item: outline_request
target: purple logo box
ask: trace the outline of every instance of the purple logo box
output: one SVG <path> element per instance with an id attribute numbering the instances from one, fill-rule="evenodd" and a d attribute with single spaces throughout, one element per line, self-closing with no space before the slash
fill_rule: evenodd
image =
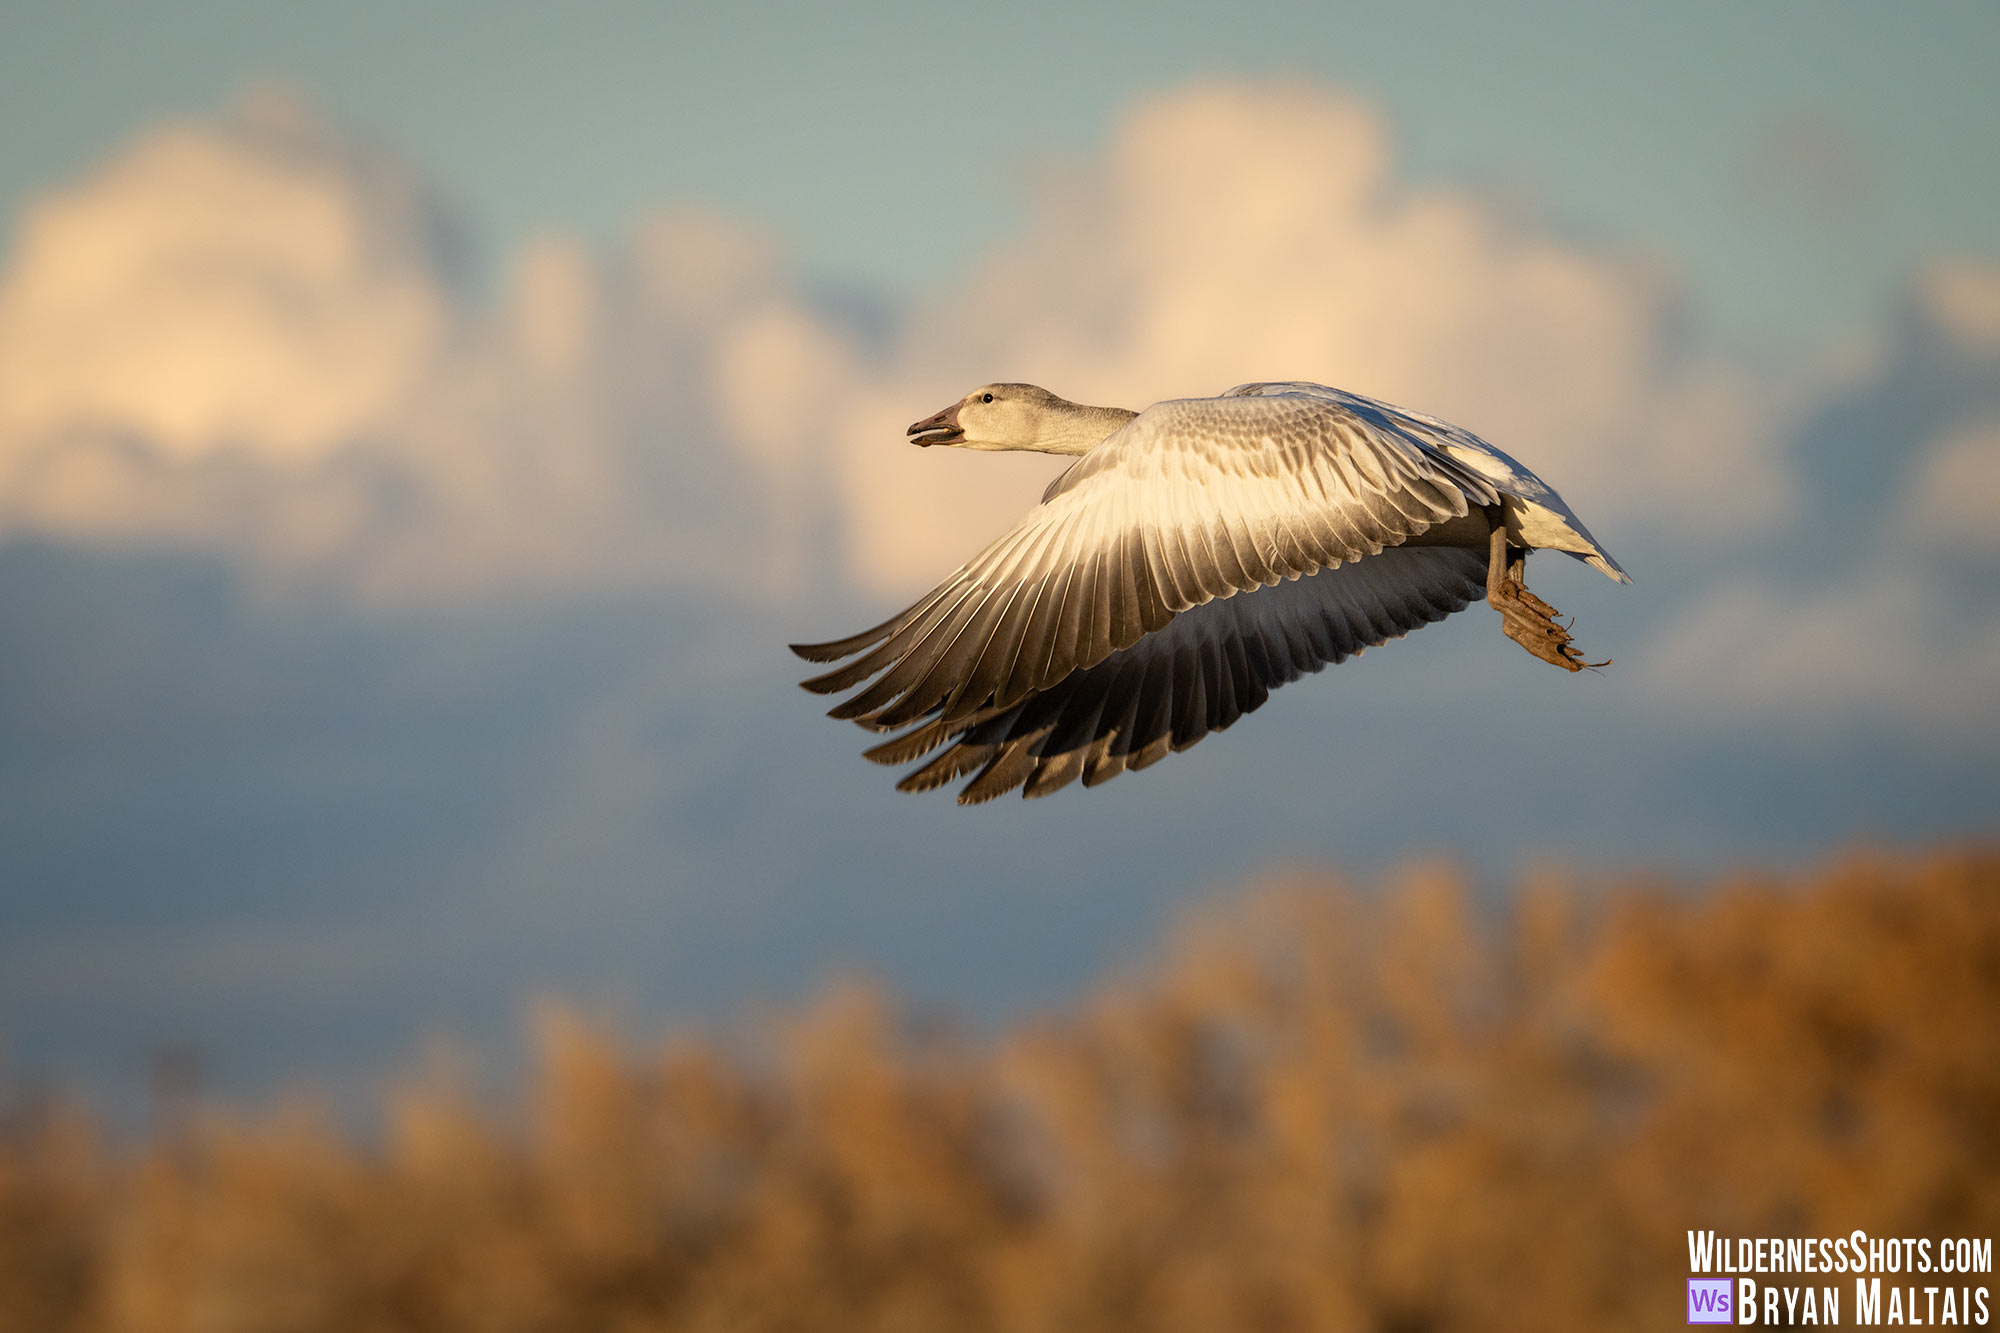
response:
<path id="1" fill-rule="evenodd" d="M 1732 1307 L 1732 1283 L 1730 1279 L 1692 1279 L 1687 1279 L 1687 1324 L 1729 1324 L 1733 1322 Z"/>

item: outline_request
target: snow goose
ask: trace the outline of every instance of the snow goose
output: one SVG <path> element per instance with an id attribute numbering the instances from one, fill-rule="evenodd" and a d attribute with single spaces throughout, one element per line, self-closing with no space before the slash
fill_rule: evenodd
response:
<path id="1" fill-rule="evenodd" d="M 899 790 L 929 790 L 972 774 L 957 799 L 971 805 L 1019 788 L 1027 798 L 1049 794 L 1080 778 L 1089 787 L 1149 765 L 1262 706 L 1271 690 L 1458 611 L 1482 595 L 1501 615 L 1504 632 L 1537 657 L 1573 672 L 1588 665 L 1551 607 L 1525 588 L 1525 559 L 1531 549 L 1563 550 L 1621 582 L 1631 581 L 1547 483 L 1475 435 L 1437 419 L 1314 383 L 1243 384 L 1218 397 L 1164 401 L 1141 412 L 1076 405 L 1032 384 L 989 384 L 907 429 L 915 444 L 1080 455 L 1023 520 L 906 611 L 857 636 L 793 649 L 807 661 L 845 663 L 803 684 L 822 695 L 862 687 L 829 712 L 878 732 L 901 732 L 865 753 L 873 761 L 897 765 L 943 750 L 900 781 Z"/>

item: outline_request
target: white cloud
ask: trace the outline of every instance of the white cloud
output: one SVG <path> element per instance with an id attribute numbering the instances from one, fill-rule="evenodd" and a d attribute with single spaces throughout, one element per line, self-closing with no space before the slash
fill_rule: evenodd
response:
<path id="1" fill-rule="evenodd" d="M 259 577 L 392 601 L 672 582 L 743 591 L 782 587 L 804 569 L 801 511 L 825 490 L 785 416 L 809 410 L 850 355 L 838 333 L 799 299 L 774 248 L 746 228 L 702 214 L 661 215 L 607 255 L 552 236 L 514 257 L 497 310 L 481 310 L 451 281 L 446 223 L 416 182 L 382 152 L 346 141 L 293 101 L 267 92 L 212 123 L 171 125 L 144 135 L 86 180 L 48 195 L 30 212 L 0 280 L 0 527 L 100 540 L 175 540 L 239 553 Z"/>
<path id="2" fill-rule="evenodd" d="M 1794 500 L 1780 425 L 1787 397 L 1689 339 L 1672 282 L 1643 254 L 1570 239 L 1498 200 L 1463 189 L 1399 185 L 1387 129 L 1366 105 L 1315 87 L 1210 84 L 1136 106 L 1097 158 L 1045 179 L 1023 232 L 915 312 L 889 348 L 875 350 L 802 298 L 775 244 L 739 222 L 700 213 L 663 214 L 608 251 L 549 236 L 513 256 L 492 310 L 473 305 L 452 283 L 443 222 L 418 183 L 378 152 L 347 142 L 292 104 L 267 97 L 216 122 L 151 132 L 88 179 L 38 203 L 0 280 L 0 525 L 99 540 L 171 538 L 237 552 L 260 574 L 389 602 L 677 582 L 738 592 L 783 589 L 837 553 L 850 576 L 889 595 L 928 583 L 1014 520 L 1059 463 L 909 448 L 902 427 L 985 379 L 1032 379 L 1078 399 L 1133 406 L 1258 378 L 1319 378 L 1443 415 L 1488 436 L 1560 486 L 1608 543 L 1663 527 L 1713 553 L 1783 526 Z M 1794 588 L 1740 577 L 1695 597 L 1647 649 L 1659 707 L 1698 715 L 1822 717 L 1864 709 L 1933 727 L 1980 700 L 1994 660 L 1992 617 L 1940 593 L 1925 561 L 1990 549 L 1992 528 L 1972 497 L 1993 492 L 2000 436 L 1981 418 L 1932 442 L 1907 479 L 1866 579 Z M 1997 346 L 1994 267 L 1967 258 L 1928 267 L 1912 285 L 1922 335 L 1981 365 Z"/>
<path id="3" fill-rule="evenodd" d="M 2000 524 L 1995 517 L 1995 497 L 2000 497 L 2000 419 L 1986 419 L 1949 432 L 1926 453 L 1901 504 L 1897 525 L 1898 535 L 1916 544 L 1959 555 L 2000 556 Z"/>
<path id="4" fill-rule="evenodd" d="M 165 459 L 187 463 L 230 451 L 285 464 L 315 462 L 388 418 L 438 356 L 453 319 L 437 253 L 437 220 L 417 183 L 384 157 L 343 140 L 291 103 L 269 93 L 246 101 L 218 126 L 176 124 L 152 131 L 91 178 L 39 201 L 25 216 L 0 295 L 0 436 L 10 441 L 79 433 L 139 436 Z"/>
<path id="5" fill-rule="evenodd" d="M 1316 377 L 1442 414 L 1485 434 L 1560 485 L 1607 539 L 1662 517 L 1712 535 L 1783 510 L 1790 490 L 1770 448 L 1771 399 L 1724 363 L 1680 347 L 1672 285 L 1642 256 L 1568 240 L 1495 201 L 1460 189 L 1398 187 L 1386 128 L 1367 106 L 1314 87 L 1217 84 L 1158 98 L 1127 115 L 1102 156 L 1044 187 L 1024 235 L 983 260 L 961 286 L 922 306 L 884 359 L 801 299 L 773 245 L 746 227 L 704 215 L 663 217 L 606 254 L 552 237 L 515 256 L 499 310 L 472 308 L 447 281 L 438 217 L 419 186 L 379 152 L 350 144 L 289 102 L 268 97 L 213 124 L 160 129 L 34 210 L 0 286 L 0 523 L 98 538 L 169 537 L 244 551 L 257 568 L 391 599 L 669 580 L 768 589 L 798 575 L 827 505 L 840 509 L 851 574 L 899 590 L 932 578 L 1030 505 L 1050 462 L 911 451 L 901 427 L 985 379 L 1030 378 L 1074 397 L 1135 405 L 1257 378 Z"/>
<path id="6" fill-rule="evenodd" d="M 920 314 L 881 390 L 860 401 L 843 440 L 858 566 L 874 580 L 905 586 L 936 572 L 945 532 L 993 532 L 1033 498 L 1031 477 L 974 485 L 950 462 L 889 454 L 901 425 L 986 379 L 1031 379 L 1073 398 L 1139 407 L 1163 397 L 1216 392 L 1240 380 L 1309 377 L 1380 396 L 1455 420 L 1519 456 L 1562 489 L 1615 549 L 1620 531 L 1663 524 L 1713 540 L 1785 514 L 1792 496 L 1772 428 L 1779 397 L 1718 357 L 1688 351 L 1673 284 L 1641 254 L 1570 240 L 1498 201 L 1463 189 L 1397 185 L 1386 127 L 1366 105 L 1310 86 L 1197 86 L 1140 106 L 1124 119 L 1104 156 L 1045 186 L 1025 234 Z"/>
<path id="7" fill-rule="evenodd" d="M 2000 357 L 2000 265 L 1972 255 L 1938 259 L 1927 265 L 1917 282 L 1917 301 L 1924 312 L 1940 329 L 1972 355 L 1985 358 Z"/>
<path id="8" fill-rule="evenodd" d="M 1818 549 L 1822 563 L 1806 578 L 1740 575 L 1691 591 L 1682 611 L 1658 629 L 1640 655 L 1645 697 L 1668 713 L 1728 726 L 1756 719 L 1821 727 L 1868 718 L 1940 738 L 1990 743 L 2000 732 L 2000 599 L 1991 586 L 1992 561 L 2000 552 L 2000 528 L 1992 521 L 1992 496 L 2000 490 L 2000 422 L 1984 406 L 2000 398 L 2000 266 L 1964 259 L 1930 266 L 1914 277 L 1905 308 L 1912 313 L 1877 356 L 1853 363 L 1849 383 L 1826 385 L 1833 427 L 1845 431 L 1838 405 L 1859 405 L 1868 423 L 1938 419 L 1927 435 L 1897 439 L 1893 426 L 1865 443 L 1888 468 L 1880 492 L 1840 530 L 1809 528 L 1798 536 L 1801 549 Z"/>
<path id="9" fill-rule="evenodd" d="M 1732 578 L 1701 592 L 1684 613 L 1652 638 L 1642 656 L 1645 695 L 1665 712 L 1719 727 L 1765 720 L 1827 728 L 1867 717 L 1942 738 L 1989 742 L 2000 734 L 2000 620 L 1989 614 L 1967 614 L 1945 587 L 1916 567 L 1902 563 L 1807 587 L 1788 587 L 1756 577 Z"/>

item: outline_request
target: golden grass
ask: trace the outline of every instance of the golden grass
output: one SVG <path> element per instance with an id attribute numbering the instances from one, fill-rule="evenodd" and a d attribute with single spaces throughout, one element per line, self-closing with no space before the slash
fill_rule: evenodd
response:
<path id="1" fill-rule="evenodd" d="M 867 989 L 843 988 L 783 1025 L 760 1050 L 688 1038 L 638 1053 L 571 1013 L 545 1012 L 533 1033 L 538 1057 L 522 1109 L 491 1111 L 446 1093 L 411 1094 L 390 1107 L 384 1142 L 365 1148 L 307 1116 L 203 1117 L 189 1130 L 127 1152 L 106 1148 L 79 1111 L 54 1109 L 0 1141 L 0 1330 L 190 1333 L 429 1330 L 1035 1330 L 1546 1329 L 1678 1326 L 1689 1227 L 1740 1235 L 1994 1235 L 2000 1214 L 2000 855 L 1978 850 L 1900 861 L 1852 858 L 1794 882 L 1743 879 L 1685 896 L 1639 886 L 1520 885 L 1504 920 L 1480 920 L 1450 871 L 1418 869 L 1371 895 L 1317 877 L 1268 884 L 1211 907 L 1182 930 L 1153 970 L 1060 1015 L 975 1043 L 908 1022 Z"/>

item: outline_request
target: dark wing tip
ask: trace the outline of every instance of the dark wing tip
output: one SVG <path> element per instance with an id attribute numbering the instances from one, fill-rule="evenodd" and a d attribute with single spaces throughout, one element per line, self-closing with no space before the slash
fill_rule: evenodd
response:
<path id="1" fill-rule="evenodd" d="M 950 777 L 932 772 L 930 766 L 926 766 L 906 775 L 895 784 L 895 791 L 906 793 L 916 793 L 934 790 L 950 781 Z"/>
<path id="2" fill-rule="evenodd" d="M 787 645 L 792 652 L 803 660 L 818 663 L 832 662 L 851 656 L 883 636 L 876 634 L 852 637 L 844 640 L 821 643 L 796 643 Z"/>
<path id="3" fill-rule="evenodd" d="M 825 684 L 826 676 L 808 678 L 799 683 L 801 688 L 810 693 L 822 695 L 833 693 L 838 687 Z"/>
<path id="4" fill-rule="evenodd" d="M 804 660 L 816 662 L 830 662 L 849 657 L 879 642 L 907 622 L 924 604 L 920 605 L 867 630 L 840 640 L 818 643 L 788 645 L 791 651 Z"/>

